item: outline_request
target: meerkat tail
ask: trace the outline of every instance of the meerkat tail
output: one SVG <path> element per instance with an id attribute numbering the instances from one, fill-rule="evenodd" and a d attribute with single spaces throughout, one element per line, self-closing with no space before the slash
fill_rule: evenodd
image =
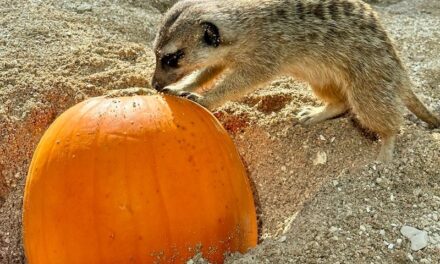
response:
<path id="1" fill-rule="evenodd" d="M 411 89 L 406 89 L 402 96 L 402 100 L 408 109 L 413 113 L 420 119 L 429 124 L 429 126 L 435 128 L 440 127 L 440 119 L 430 112 L 426 107 L 414 93 Z"/>

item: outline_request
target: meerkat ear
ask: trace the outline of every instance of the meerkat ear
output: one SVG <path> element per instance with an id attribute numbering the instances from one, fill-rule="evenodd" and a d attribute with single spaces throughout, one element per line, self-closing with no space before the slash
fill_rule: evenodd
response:
<path id="1" fill-rule="evenodd" d="M 210 46 L 217 47 L 220 45 L 220 37 L 219 30 L 217 26 L 209 22 L 204 22 L 203 21 L 202 26 L 204 30 L 204 34 L 203 39 L 206 44 Z"/>

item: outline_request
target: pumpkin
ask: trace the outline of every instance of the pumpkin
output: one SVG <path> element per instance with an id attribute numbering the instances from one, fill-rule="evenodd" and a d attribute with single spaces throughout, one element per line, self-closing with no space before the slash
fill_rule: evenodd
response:
<path id="1" fill-rule="evenodd" d="M 74 263 L 183 263 L 200 251 L 206 259 L 214 263 L 222 263 L 226 252 L 245 251 L 257 244 L 256 214 L 250 185 L 238 153 L 231 139 L 213 115 L 203 108 L 188 100 L 170 96 L 153 95 L 112 98 L 98 97 L 77 104 L 59 116 L 44 134 L 33 156 L 25 187 L 23 219 L 24 249 L 29 264 Z"/>

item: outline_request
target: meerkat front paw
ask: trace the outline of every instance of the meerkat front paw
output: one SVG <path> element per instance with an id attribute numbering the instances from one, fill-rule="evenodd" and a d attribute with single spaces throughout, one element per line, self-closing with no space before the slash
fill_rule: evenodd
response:
<path id="1" fill-rule="evenodd" d="M 322 109 L 319 107 L 315 107 L 307 106 L 303 108 L 297 113 L 296 117 L 301 124 L 308 125 L 315 123 L 318 121 L 316 117 L 322 112 Z"/>
<path id="2" fill-rule="evenodd" d="M 172 86 L 168 86 L 159 91 L 166 94 L 174 95 L 179 96 L 180 96 L 180 93 L 184 92 L 184 91 L 180 89 L 172 88 Z"/>
<path id="3" fill-rule="evenodd" d="M 178 89 L 174 89 L 169 87 L 166 87 L 160 91 L 163 92 L 163 93 L 177 96 L 186 98 L 200 104 L 202 104 L 201 102 L 202 96 L 198 94 L 182 90 Z"/>
<path id="4" fill-rule="evenodd" d="M 307 106 L 302 109 L 297 115 L 297 118 L 300 123 L 307 125 L 315 124 L 319 122 L 333 118 L 343 114 L 348 110 L 348 108 L 345 103 L 331 103 L 333 104 L 328 104 L 324 106 L 315 107 Z"/>
<path id="5" fill-rule="evenodd" d="M 183 97 L 198 103 L 200 104 L 201 100 L 203 97 L 200 95 L 195 93 L 184 91 L 183 91 L 178 95 L 181 97 Z"/>

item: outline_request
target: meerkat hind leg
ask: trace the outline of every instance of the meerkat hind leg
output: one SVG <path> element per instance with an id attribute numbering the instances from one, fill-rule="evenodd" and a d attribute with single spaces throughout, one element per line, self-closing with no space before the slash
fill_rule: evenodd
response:
<path id="1" fill-rule="evenodd" d="M 342 103 L 328 103 L 324 106 L 316 107 L 307 106 L 302 109 L 297 115 L 298 121 L 303 124 L 309 125 L 318 123 L 338 116 L 344 113 L 348 110 L 346 104 L 341 102 Z"/>
<path id="2" fill-rule="evenodd" d="M 363 126 L 378 134 L 382 142 L 382 145 L 377 160 L 384 162 L 390 162 L 393 157 L 394 145 L 396 136 L 403 121 L 403 117 L 401 111 L 401 103 L 398 96 L 394 91 L 398 89 L 391 86 L 384 85 L 382 82 L 374 83 L 374 81 L 370 81 L 371 86 L 369 87 L 356 86 L 348 91 L 348 98 L 352 111 Z M 383 96 L 384 94 L 388 96 Z"/>
<path id="3" fill-rule="evenodd" d="M 378 160 L 384 163 L 392 162 L 393 156 L 395 141 L 396 136 L 394 135 L 389 135 L 387 136 L 382 136 L 381 141 L 382 139 L 382 145 L 378 156 L 377 159 Z"/>

